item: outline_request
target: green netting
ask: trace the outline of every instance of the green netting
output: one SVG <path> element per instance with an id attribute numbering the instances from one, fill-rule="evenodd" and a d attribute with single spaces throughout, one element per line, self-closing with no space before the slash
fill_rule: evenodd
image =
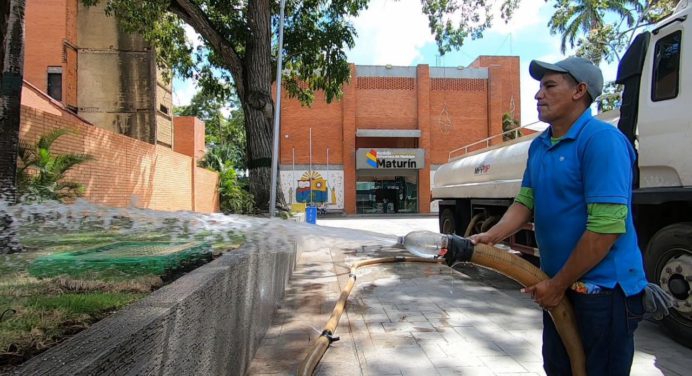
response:
<path id="1" fill-rule="evenodd" d="M 212 250 L 210 243 L 204 242 L 179 243 L 173 242 L 116 242 L 110 244 L 69 252 L 55 254 L 38 258 L 32 262 L 29 268 L 30 274 L 37 277 L 51 277 L 64 274 L 77 276 L 89 273 L 119 272 L 129 275 L 137 275 L 150 274 L 162 276 L 187 265 L 193 265 L 211 260 Z"/>

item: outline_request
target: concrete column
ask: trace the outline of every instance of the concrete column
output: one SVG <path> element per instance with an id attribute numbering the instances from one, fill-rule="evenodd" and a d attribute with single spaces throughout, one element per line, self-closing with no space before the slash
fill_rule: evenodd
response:
<path id="1" fill-rule="evenodd" d="M 173 151 L 191 157 L 190 163 L 191 174 L 190 187 L 191 197 L 191 209 L 195 212 L 195 203 L 196 199 L 195 194 L 195 177 L 197 164 L 199 160 L 203 158 L 206 152 L 205 139 L 205 123 L 196 117 L 187 116 L 185 117 L 175 117 L 173 122 L 174 126 L 174 146 Z"/>
<path id="2" fill-rule="evenodd" d="M 356 176 L 355 153 L 356 129 L 356 96 L 357 92 L 356 87 L 356 69 L 355 65 L 351 64 L 351 82 L 343 85 L 342 113 L 343 151 L 344 187 L 344 211 L 348 214 L 356 214 Z"/>
<path id="3" fill-rule="evenodd" d="M 487 132 L 487 138 L 502 133 L 502 126 L 501 122 L 502 118 L 502 80 L 498 79 L 498 71 L 501 66 L 494 64 L 490 64 L 488 67 L 488 99 Z M 491 145 L 497 144 L 502 142 L 502 138 L 491 139 Z"/>
<path id="4" fill-rule="evenodd" d="M 417 65 L 417 83 L 416 87 L 417 93 L 417 124 L 421 134 L 418 147 L 425 150 L 425 168 L 419 169 L 418 178 L 418 199 L 419 213 L 430 213 L 430 168 L 431 160 L 430 156 L 431 144 L 430 97 L 430 71 L 428 65 Z"/>

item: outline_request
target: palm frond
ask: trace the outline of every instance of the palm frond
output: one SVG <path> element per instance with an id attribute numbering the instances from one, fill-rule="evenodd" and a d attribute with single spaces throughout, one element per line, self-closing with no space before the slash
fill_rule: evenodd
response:
<path id="1" fill-rule="evenodd" d="M 60 137 L 70 132 L 66 129 L 60 128 L 40 137 L 36 145 L 37 149 L 50 149 L 53 143 Z"/>

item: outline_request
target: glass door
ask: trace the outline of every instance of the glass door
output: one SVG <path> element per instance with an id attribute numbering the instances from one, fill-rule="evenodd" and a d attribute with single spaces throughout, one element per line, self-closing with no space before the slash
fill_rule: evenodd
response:
<path id="1" fill-rule="evenodd" d="M 414 213 L 418 213 L 417 198 L 418 191 L 417 184 L 417 176 L 358 176 L 356 184 L 356 212 L 359 214 L 383 214 Z"/>

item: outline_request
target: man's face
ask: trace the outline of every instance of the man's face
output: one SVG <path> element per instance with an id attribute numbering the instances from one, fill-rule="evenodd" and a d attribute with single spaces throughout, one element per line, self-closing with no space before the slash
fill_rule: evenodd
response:
<path id="1" fill-rule="evenodd" d="M 540 89 L 536 94 L 538 117 L 541 121 L 551 124 L 556 120 L 569 114 L 574 106 L 577 104 L 574 100 L 574 95 L 576 94 L 577 86 L 573 79 L 566 74 L 554 72 L 547 72 L 540 81 Z"/>

